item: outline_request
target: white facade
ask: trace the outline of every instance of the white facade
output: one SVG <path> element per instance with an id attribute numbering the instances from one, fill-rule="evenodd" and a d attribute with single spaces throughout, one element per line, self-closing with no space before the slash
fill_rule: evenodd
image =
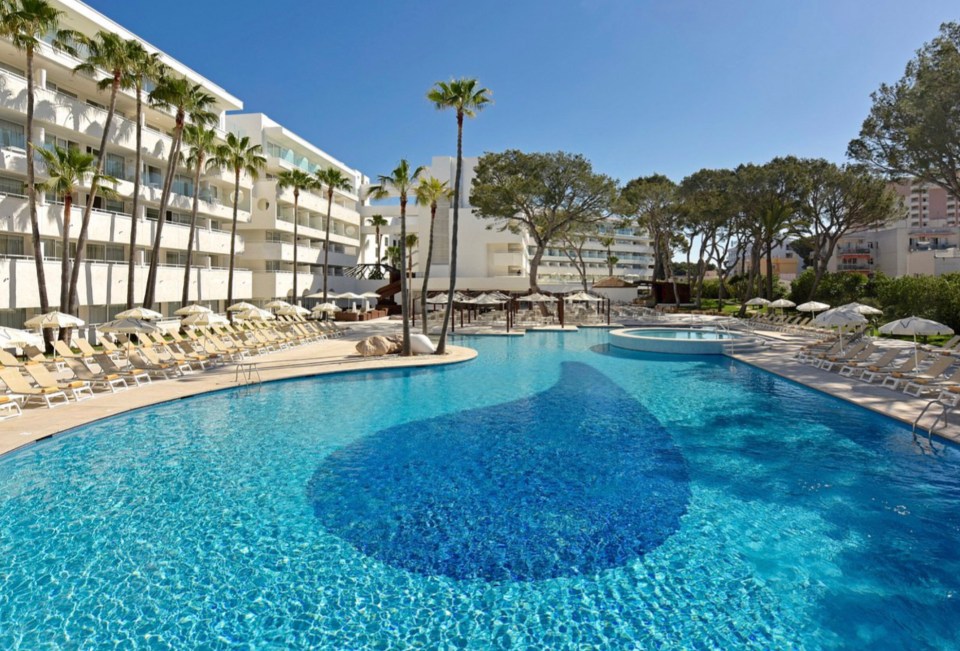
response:
<path id="1" fill-rule="evenodd" d="M 497 229 L 491 220 L 478 218 L 469 203 L 469 194 L 478 158 L 464 157 L 458 235 L 457 288 L 465 290 L 488 290 L 523 291 L 529 287 L 530 264 L 535 248 L 528 235 Z M 613 274 L 632 280 L 651 278 L 653 261 L 652 245 L 648 237 L 634 229 L 615 229 L 612 225 L 609 229 L 615 241 L 609 252 L 618 259 Z M 429 291 L 446 290 L 449 286 L 452 208 L 449 201 L 438 205 L 434 228 L 434 250 L 430 274 Z M 360 208 L 363 224 L 364 243 L 360 262 L 371 264 L 376 261 L 375 229 L 368 223 L 373 215 L 380 214 L 391 223 L 381 229 L 382 251 L 399 240 L 399 205 L 367 205 Z M 559 241 L 548 247 L 538 271 L 538 283 L 545 289 L 573 288 L 580 284 L 580 276 L 563 250 L 563 243 Z M 417 206 L 412 198 L 407 207 L 407 231 L 417 235 L 419 241 L 413 253 L 414 289 L 419 292 L 427 255 L 430 222 L 430 206 Z M 591 238 L 584 247 L 589 282 L 608 276 L 607 251 L 597 238 Z M 454 185 L 456 159 L 452 157 L 434 157 L 424 174 Z"/>
<path id="2" fill-rule="evenodd" d="M 105 172 L 119 178 L 117 200 L 96 199 L 79 285 L 81 317 L 92 322 L 104 321 L 125 304 L 131 222 L 138 219 L 136 250 L 136 297 L 142 298 L 158 215 L 160 187 L 172 141 L 173 115 L 144 105 L 143 156 L 141 199 L 137 215 L 131 215 L 135 156 L 135 98 L 131 90 L 120 93 L 106 153 Z M 0 39 L 0 212 L 0 276 L 6 286 L 0 294 L 0 323 L 17 326 L 39 309 L 39 294 L 32 252 L 31 228 L 24 186 L 26 179 L 25 125 L 26 89 L 24 54 L 14 49 L 9 41 Z M 107 93 L 97 89 L 94 77 L 72 72 L 81 60 L 42 43 L 35 57 L 35 104 L 34 143 L 48 147 L 57 146 L 93 152 L 99 148 L 106 113 Z M 229 203 L 234 180 L 228 174 L 214 173 L 201 179 L 199 213 L 191 297 L 215 304 L 225 299 L 232 207 Z M 193 174 L 181 169 L 174 183 L 162 236 L 157 289 L 159 308 L 166 313 L 179 306 L 193 189 Z M 63 207 L 58 198 L 39 196 L 38 211 L 44 254 L 48 296 L 53 307 L 58 304 Z M 60 26 L 92 36 L 99 30 L 112 31 L 129 40 L 137 37 L 82 3 L 71 0 L 54 0 L 50 3 L 65 13 Z M 165 55 L 162 61 L 213 96 L 222 134 L 227 111 L 243 108 L 241 102 L 208 80 Z M 70 232 L 73 239 L 78 235 L 88 188 L 82 188 L 74 198 Z M 241 268 L 235 273 L 234 298 L 251 298 L 251 274 Z M 248 183 L 241 199 L 238 218 L 241 222 L 250 220 Z M 44 180 L 44 167 L 37 164 L 37 179 Z M 148 51 L 157 51 L 144 42 Z"/>
<path id="3" fill-rule="evenodd" d="M 292 299 L 294 267 L 294 198 L 292 188 L 278 189 L 276 176 L 285 170 L 299 169 L 311 174 L 322 168 L 337 167 L 353 182 L 351 191 L 335 191 L 333 201 L 329 206 L 331 219 L 328 286 L 331 291 L 353 290 L 357 285 L 354 279 L 345 277 L 345 271 L 356 264 L 359 255 L 361 226 L 358 208 L 362 202 L 358 193 L 367 180 L 360 172 L 347 166 L 262 114 L 241 114 L 227 116 L 227 126 L 230 131 L 250 138 L 253 143 L 261 145 L 267 161 L 266 169 L 253 187 L 252 220 L 239 226 L 245 242 L 243 260 L 253 273 L 253 297 L 260 301 L 276 298 Z M 302 190 L 299 195 L 297 221 L 297 286 L 299 297 L 322 290 L 327 208 L 326 188 L 315 190 Z"/>

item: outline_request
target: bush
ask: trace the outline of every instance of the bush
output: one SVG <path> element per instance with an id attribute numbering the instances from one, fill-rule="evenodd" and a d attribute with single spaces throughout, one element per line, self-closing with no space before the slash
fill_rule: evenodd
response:
<path id="1" fill-rule="evenodd" d="M 960 274 L 948 274 L 940 277 L 928 276 L 906 276 L 898 278 L 881 278 L 876 283 L 877 297 L 884 309 L 885 316 L 892 319 L 917 316 L 938 321 L 960 331 Z"/>
<path id="2" fill-rule="evenodd" d="M 853 302 L 862 302 L 868 295 L 868 286 L 871 290 L 870 282 L 867 277 L 860 274 L 844 273 L 840 272 L 836 273 L 825 272 L 818 287 L 815 295 L 811 297 L 811 289 L 813 285 L 815 274 L 812 269 L 807 269 L 794 280 L 791 284 L 790 300 L 799 304 L 812 300 L 818 301 L 835 306 Z"/>

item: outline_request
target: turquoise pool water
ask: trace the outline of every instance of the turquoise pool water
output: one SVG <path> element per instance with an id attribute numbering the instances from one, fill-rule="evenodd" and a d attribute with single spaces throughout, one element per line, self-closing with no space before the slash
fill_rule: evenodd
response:
<path id="1" fill-rule="evenodd" d="M 608 347 L 604 330 L 461 339 L 481 352 L 476 361 L 439 370 L 386 372 L 287 382 L 189 399 L 105 421 L 0 458 L 0 648 L 174 649 L 389 648 L 832 648 L 947 649 L 960 647 L 960 457 L 952 446 L 935 455 L 922 454 L 901 425 L 722 357 L 648 355 Z"/>
<path id="2" fill-rule="evenodd" d="M 639 328 L 627 330 L 626 334 L 637 336 L 662 339 L 679 340 L 704 341 L 714 341 L 735 339 L 738 335 L 711 330 L 677 329 Z"/>

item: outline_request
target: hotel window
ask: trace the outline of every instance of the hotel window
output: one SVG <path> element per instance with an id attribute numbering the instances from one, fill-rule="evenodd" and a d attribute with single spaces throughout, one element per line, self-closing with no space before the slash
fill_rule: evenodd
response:
<path id="1" fill-rule="evenodd" d="M 23 196 L 25 193 L 24 183 L 20 180 L 7 177 L 0 177 L 0 193 L 11 195 Z"/>
<path id="2" fill-rule="evenodd" d="M 277 272 L 281 271 L 281 262 L 277 260 L 266 260 L 265 263 L 265 270 L 269 272 Z"/>
<path id="3" fill-rule="evenodd" d="M 53 151 L 56 146 L 65 151 L 70 150 L 79 150 L 79 144 L 75 142 L 60 138 L 52 134 L 46 134 L 44 140 L 44 147 L 51 151 Z"/>
<path id="4" fill-rule="evenodd" d="M 105 161 L 105 166 L 104 170 L 107 175 L 112 176 L 118 179 L 125 179 L 125 160 L 123 156 L 107 153 Z"/>
<path id="5" fill-rule="evenodd" d="M 105 245 L 91 243 L 86 246 L 86 259 L 91 262 L 96 261 L 105 261 Z"/>
<path id="6" fill-rule="evenodd" d="M 22 237 L 7 235 L 0 235 L 0 256 L 20 256 L 24 255 L 24 241 Z"/>
<path id="7" fill-rule="evenodd" d="M 104 250 L 104 259 L 109 262 L 126 262 L 125 250 L 124 245 L 114 244 L 106 244 Z"/>
<path id="8" fill-rule="evenodd" d="M 159 167 L 148 165 L 146 173 L 144 177 L 143 182 L 147 185 L 154 188 L 160 188 L 162 184 L 162 175 Z"/>
<path id="9" fill-rule="evenodd" d="M 24 126 L 5 120 L 0 120 L 0 146 L 5 147 L 14 147 L 25 148 Z"/>
<path id="10" fill-rule="evenodd" d="M 92 100 L 87 99 L 89 100 L 86 100 L 86 104 L 92 107 L 101 109 L 105 110 L 106 108 L 104 105 Z"/>
<path id="11" fill-rule="evenodd" d="M 185 196 L 192 197 L 193 193 L 193 181 L 188 177 L 181 175 L 176 175 L 173 181 L 172 192 Z"/>
<path id="12" fill-rule="evenodd" d="M 185 266 L 187 253 L 186 251 L 167 251 L 165 259 L 165 264 L 173 266 Z"/>
<path id="13" fill-rule="evenodd" d="M 22 70 L 13 66 L 0 62 L 0 69 L 4 70 L 13 74 L 21 77 L 25 77 L 25 72 Z"/>
<path id="14" fill-rule="evenodd" d="M 124 213 L 125 205 L 122 200 L 112 199 L 105 199 L 103 204 L 104 208 L 103 209 L 107 212 L 122 214 Z"/>

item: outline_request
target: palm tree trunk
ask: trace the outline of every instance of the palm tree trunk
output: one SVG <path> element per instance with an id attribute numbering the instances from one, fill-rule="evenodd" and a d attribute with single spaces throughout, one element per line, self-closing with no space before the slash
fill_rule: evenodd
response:
<path id="1" fill-rule="evenodd" d="M 151 262 L 149 269 L 143 304 L 145 308 L 152 309 L 155 298 L 155 293 L 162 231 L 165 220 L 165 216 L 180 151 L 183 124 L 181 116 L 178 112 L 177 126 L 175 130 L 167 167 L 167 174 L 162 188 L 158 219 L 154 241 L 152 249 Z"/>
<path id="2" fill-rule="evenodd" d="M 199 153 L 197 157 L 197 169 L 195 175 L 195 181 L 192 206 L 192 210 L 188 241 L 182 293 L 181 306 L 187 305 L 189 301 L 189 293 L 191 269 L 193 250 L 196 231 L 196 224 L 198 212 L 199 192 L 199 185 L 201 173 L 203 166 L 203 154 Z"/>
<path id="3" fill-rule="evenodd" d="M 401 228 L 399 248 L 399 259 L 401 286 L 402 324 L 402 341 L 401 356 L 410 356 L 410 321 L 409 286 L 407 275 L 403 270 L 404 262 L 406 259 L 406 207 L 407 201 L 406 196 L 401 196 L 400 201 L 400 224 Z M 328 225 L 328 235 L 329 233 L 329 223 Z"/>
<path id="4" fill-rule="evenodd" d="M 61 259 L 61 274 L 60 305 L 59 309 L 64 312 L 68 312 L 70 296 L 69 292 L 70 270 L 69 242 L 70 236 L 69 232 L 71 219 L 72 205 L 72 196 L 66 193 L 64 197 L 63 222 L 63 234 L 62 239 L 63 253 Z"/>
<path id="5" fill-rule="evenodd" d="M 434 226 L 437 207 L 436 201 L 431 204 L 431 217 L 429 233 L 428 247 L 421 293 L 422 329 L 424 335 L 428 335 L 427 310 L 427 298 L 429 278 L 434 245 Z"/>
<path id="6" fill-rule="evenodd" d="M 43 314 L 49 312 L 50 308 L 45 277 L 45 272 L 38 214 L 37 209 L 37 199 L 33 137 L 34 109 L 34 49 L 29 44 L 26 48 L 27 104 L 26 113 L 27 191 L 33 250 L 38 286 L 40 309 Z M 52 350 L 52 333 L 51 329 L 43 328 L 43 333 L 46 351 Z"/>
<path id="7" fill-rule="evenodd" d="M 233 289 L 234 267 L 236 237 L 237 225 L 239 195 L 240 173 L 240 169 L 238 166 L 235 170 L 235 188 L 233 206 L 233 216 L 231 232 L 230 251 L 229 260 L 227 306 L 231 305 L 233 301 Z M 233 312 L 227 312 L 232 323 L 233 316 Z"/>
<path id="8" fill-rule="evenodd" d="M 133 309 L 135 301 L 135 264 L 137 237 L 138 213 L 141 184 L 142 148 L 142 84 L 139 79 L 136 85 L 137 98 L 136 103 L 136 143 L 134 187 L 130 231 L 130 246 L 128 264 L 127 295 L 126 305 L 127 309 Z"/>
<path id="9" fill-rule="evenodd" d="M 462 174 L 462 146 L 463 112 L 458 110 L 457 117 L 458 132 L 457 139 L 457 155 L 455 175 L 453 216 L 451 234 L 450 271 L 447 302 L 445 306 L 439 341 L 435 353 L 439 355 L 445 354 L 446 338 L 451 316 L 456 285 L 459 211 L 461 178 Z"/>
<path id="10" fill-rule="evenodd" d="M 298 303 L 298 209 L 299 189 L 294 187 L 294 220 L 293 263 L 293 273 L 292 296 L 294 305 Z"/>
<path id="11" fill-rule="evenodd" d="M 106 154 L 106 146 L 108 141 L 111 124 L 115 112 L 116 98 L 120 86 L 121 76 L 119 71 L 114 71 L 109 104 L 100 143 L 100 148 L 90 190 L 85 206 L 78 238 L 76 253 L 70 280 L 69 299 L 70 313 L 76 314 L 78 310 L 78 295 L 77 290 L 80 270 L 93 206 L 96 196 L 99 177 L 103 172 Z"/>
<path id="12" fill-rule="evenodd" d="M 376 238 L 376 263 L 378 266 L 376 271 L 380 272 L 379 265 L 382 259 L 382 254 L 381 235 L 380 228 L 378 225 L 375 230 Z M 382 279 L 382 272 L 380 276 Z"/>
<path id="13" fill-rule="evenodd" d="M 766 270 L 767 274 L 766 283 L 766 298 L 771 301 L 774 299 L 773 292 L 773 273 L 772 250 L 773 244 L 772 240 L 768 240 L 766 248 L 767 250 Z"/>
<path id="14" fill-rule="evenodd" d="M 323 271 L 323 301 L 327 302 L 328 286 L 328 268 L 331 222 L 331 215 L 333 192 L 333 188 L 329 187 L 327 195 L 328 201 L 328 207 L 325 228 L 324 260 Z M 378 249 L 379 247 L 379 237 L 378 239 Z"/>

